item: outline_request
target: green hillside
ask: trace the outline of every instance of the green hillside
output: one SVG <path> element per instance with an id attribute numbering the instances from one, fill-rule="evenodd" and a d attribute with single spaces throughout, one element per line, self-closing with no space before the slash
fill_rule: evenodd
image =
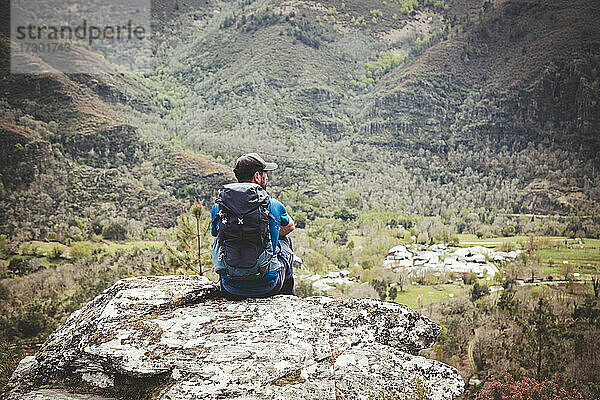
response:
<path id="1" fill-rule="evenodd" d="M 23 76 L 9 74 L 7 39 L 2 38 L 2 146 L 0 224 L 13 236 L 35 230 L 31 238 L 43 238 L 43 231 L 65 230 L 65 216 L 93 219 L 100 214 L 141 222 L 145 226 L 170 226 L 179 208 L 193 196 L 210 200 L 216 183 L 226 178 L 233 160 L 242 152 L 257 151 L 278 161 L 282 167 L 273 180 L 275 195 L 290 188 L 319 204 L 334 204 L 339 195 L 359 193 L 358 207 L 376 207 L 426 215 L 456 215 L 469 209 L 483 216 L 498 211 L 597 215 L 600 201 L 598 167 L 600 114 L 598 73 L 600 35 L 594 25 L 600 11 L 595 1 L 412 1 L 330 1 L 311 3 L 274 1 L 188 2 L 178 0 L 153 2 L 155 71 L 143 76 L 80 48 L 96 74 Z M 225 167 L 185 155 L 181 151 L 196 153 Z M 328 213 L 309 208 L 308 216 Z M 291 203 L 296 209 L 307 209 L 306 204 Z"/>
<path id="2" fill-rule="evenodd" d="M 351 188 L 360 193 L 366 204 L 433 215 L 469 208 L 508 209 L 519 212 L 564 213 L 578 209 L 593 213 L 598 211 L 598 131 L 600 116 L 597 68 L 600 34 L 593 28 L 599 12 L 596 2 L 486 2 L 470 1 L 428 2 L 351 2 L 331 1 L 313 4 L 270 1 L 205 4 L 200 12 L 195 8 L 163 23 L 157 43 L 160 76 L 169 76 L 187 89 L 176 133 L 190 148 L 228 164 L 241 152 L 252 149 L 279 159 L 284 167 L 278 182 L 282 188 L 297 185 L 298 189 L 326 202 Z"/>
<path id="3" fill-rule="evenodd" d="M 104 227 L 116 221 L 138 236 L 150 228 L 166 228 L 175 225 L 175 218 L 194 196 L 204 200 L 211 200 L 220 183 L 232 178 L 230 169 L 184 152 L 165 129 L 161 118 L 165 109 L 156 104 L 154 88 L 144 86 L 143 79 L 121 73 L 101 58 L 90 53 L 89 57 L 97 66 L 101 75 L 10 75 L 7 63 L 3 63 L 0 86 L 2 94 L 0 117 L 0 230 L 16 244 L 27 239 L 47 239 L 48 233 L 77 240 L 78 234 L 70 234 L 73 219 L 85 220 L 86 230 L 100 233 Z M 0 52 L 5 61 L 8 53 L 6 37 L 0 40 Z"/>

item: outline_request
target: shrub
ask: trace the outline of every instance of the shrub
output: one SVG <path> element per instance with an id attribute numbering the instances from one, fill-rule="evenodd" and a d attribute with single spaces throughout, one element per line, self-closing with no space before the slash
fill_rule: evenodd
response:
<path id="1" fill-rule="evenodd" d="M 22 356 L 15 348 L 15 347 L 5 342 L 0 342 L 0 387 L 4 387 L 8 381 L 13 372 L 16 368 Z"/>
<path id="2" fill-rule="evenodd" d="M 27 242 L 23 243 L 22 243 L 19 248 L 19 254 L 23 255 L 27 255 L 31 254 L 31 244 Z"/>
<path id="3" fill-rule="evenodd" d="M 352 298 L 365 298 L 380 299 L 378 294 L 376 290 L 372 287 L 370 283 L 365 283 L 358 285 L 354 286 L 353 288 L 349 290 L 348 296 Z"/>
<path id="4" fill-rule="evenodd" d="M 64 247 L 58 244 L 54 244 L 50 253 L 51 258 L 56 259 L 60 258 L 63 254 L 65 250 Z"/>
<path id="5" fill-rule="evenodd" d="M 477 275 L 474 273 L 462 273 L 461 276 L 464 284 L 469 285 L 470 285 L 476 282 L 477 278 Z"/>
<path id="6" fill-rule="evenodd" d="M 491 381 L 490 384 L 475 396 L 475 400 L 572 400 L 584 399 L 576 390 L 571 390 L 567 391 L 561 388 L 555 383 L 549 380 L 539 381 L 529 378 L 517 382 L 510 374 L 502 378 L 497 378 Z"/>
<path id="7" fill-rule="evenodd" d="M 504 241 L 500 246 L 500 250 L 506 252 L 510 252 L 516 250 L 516 245 L 514 242 L 510 241 Z"/>
<path id="8" fill-rule="evenodd" d="M 429 398 L 430 391 L 425 380 L 415 377 L 409 385 L 400 388 L 400 390 L 385 390 L 379 393 L 376 397 L 369 393 L 369 400 L 424 400 Z"/>
<path id="9" fill-rule="evenodd" d="M 389 282 L 385 279 L 377 277 L 372 280 L 371 284 L 373 287 L 377 292 L 382 300 L 385 300 L 387 296 L 387 291 L 389 286 Z"/>
<path id="10" fill-rule="evenodd" d="M 389 291 L 388 296 L 391 301 L 393 301 L 396 299 L 398 291 L 397 286 L 391 286 L 389 289 Z"/>
<path id="11" fill-rule="evenodd" d="M 7 300 L 10 296 L 10 292 L 9 290 L 4 284 L 0 283 L 0 300 Z"/>
<path id="12" fill-rule="evenodd" d="M 295 292 L 297 296 L 302 298 L 314 296 L 314 292 L 312 284 L 309 280 L 297 280 L 295 284 Z"/>
<path id="13" fill-rule="evenodd" d="M 6 255 L 7 247 L 7 235 L 3 234 L 1 235 L 0 236 L 0 256 L 3 256 L 5 253 Z"/>
<path id="14" fill-rule="evenodd" d="M 71 246 L 70 253 L 69 253 L 72 258 L 76 259 L 87 258 L 91 257 L 92 253 L 91 243 L 87 242 L 76 242 Z"/>
<path id="15" fill-rule="evenodd" d="M 21 256 L 15 256 L 10 259 L 8 266 L 8 270 L 14 274 L 18 276 L 22 276 L 35 271 L 41 267 L 41 263 L 37 262 L 34 262 L 35 259 L 32 260 L 31 257 Z"/>
<path id="16" fill-rule="evenodd" d="M 81 229 L 77 226 L 74 225 L 69 227 L 66 233 L 66 237 L 71 239 L 74 241 L 82 241 L 83 239 L 83 233 Z"/>
<path id="17" fill-rule="evenodd" d="M 34 337 L 44 330 L 46 322 L 46 316 L 42 312 L 37 309 L 33 307 L 28 307 L 25 313 L 20 316 L 17 322 L 17 327 L 19 334 L 22 338 L 27 338 Z"/>
<path id="18" fill-rule="evenodd" d="M 363 259 L 361 262 L 361 267 L 366 270 L 372 269 L 374 265 L 372 260 L 370 259 Z"/>
<path id="19" fill-rule="evenodd" d="M 516 233 L 516 229 L 514 225 L 506 225 L 502 228 L 501 232 L 502 236 L 506 237 L 510 237 L 515 235 Z"/>
<path id="20" fill-rule="evenodd" d="M 473 302 L 475 302 L 482 297 L 486 295 L 489 295 L 489 289 L 487 285 L 481 285 L 480 286 L 478 282 L 475 282 L 471 290 L 471 298 Z"/>
<path id="21" fill-rule="evenodd" d="M 103 228 L 102 232 L 102 236 L 106 239 L 113 240 L 125 240 L 127 236 L 127 232 L 126 228 L 117 222 L 114 222 L 109 225 Z"/>

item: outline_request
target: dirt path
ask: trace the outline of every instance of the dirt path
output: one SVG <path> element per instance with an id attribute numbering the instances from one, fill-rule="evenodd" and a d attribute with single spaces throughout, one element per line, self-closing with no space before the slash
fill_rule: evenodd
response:
<path id="1" fill-rule="evenodd" d="M 469 341 L 468 346 L 468 357 L 470 365 L 474 373 L 477 373 L 476 366 L 473 355 L 473 349 L 477 339 L 480 327 L 475 329 L 474 337 Z"/>

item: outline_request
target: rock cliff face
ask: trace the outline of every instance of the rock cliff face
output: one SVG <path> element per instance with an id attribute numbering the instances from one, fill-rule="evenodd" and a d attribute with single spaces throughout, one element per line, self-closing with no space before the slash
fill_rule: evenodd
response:
<path id="1" fill-rule="evenodd" d="M 119 281 L 70 317 L 48 340 L 37 355 L 23 359 L 10 381 L 5 394 L 8 399 L 92 399 L 141 398 L 164 399 L 365 399 L 388 390 L 409 391 L 424 387 L 430 399 L 452 399 L 462 393 L 464 383 L 455 369 L 436 361 L 416 355 L 419 350 L 433 346 L 440 328 L 422 315 L 402 305 L 364 299 L 337 299 L 322 297 L 303 299 L 287 296 L 231 302 L 218 297 L 218 290 L 204 278 L 185 276 L 131 278 Z"/>

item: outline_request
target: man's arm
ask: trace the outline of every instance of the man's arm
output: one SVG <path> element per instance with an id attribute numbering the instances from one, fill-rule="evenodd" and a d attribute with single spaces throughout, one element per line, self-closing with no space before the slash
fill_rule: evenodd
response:
<path id="1" fill-rule="evenodd" d="M 294 222 L 291 216 L 288 216 L 289 220 L 289 224 L 285 226 L 281 226 L 279 230 L 279 239 L 283 238 L 293 231 L 295 228 Z"/>

